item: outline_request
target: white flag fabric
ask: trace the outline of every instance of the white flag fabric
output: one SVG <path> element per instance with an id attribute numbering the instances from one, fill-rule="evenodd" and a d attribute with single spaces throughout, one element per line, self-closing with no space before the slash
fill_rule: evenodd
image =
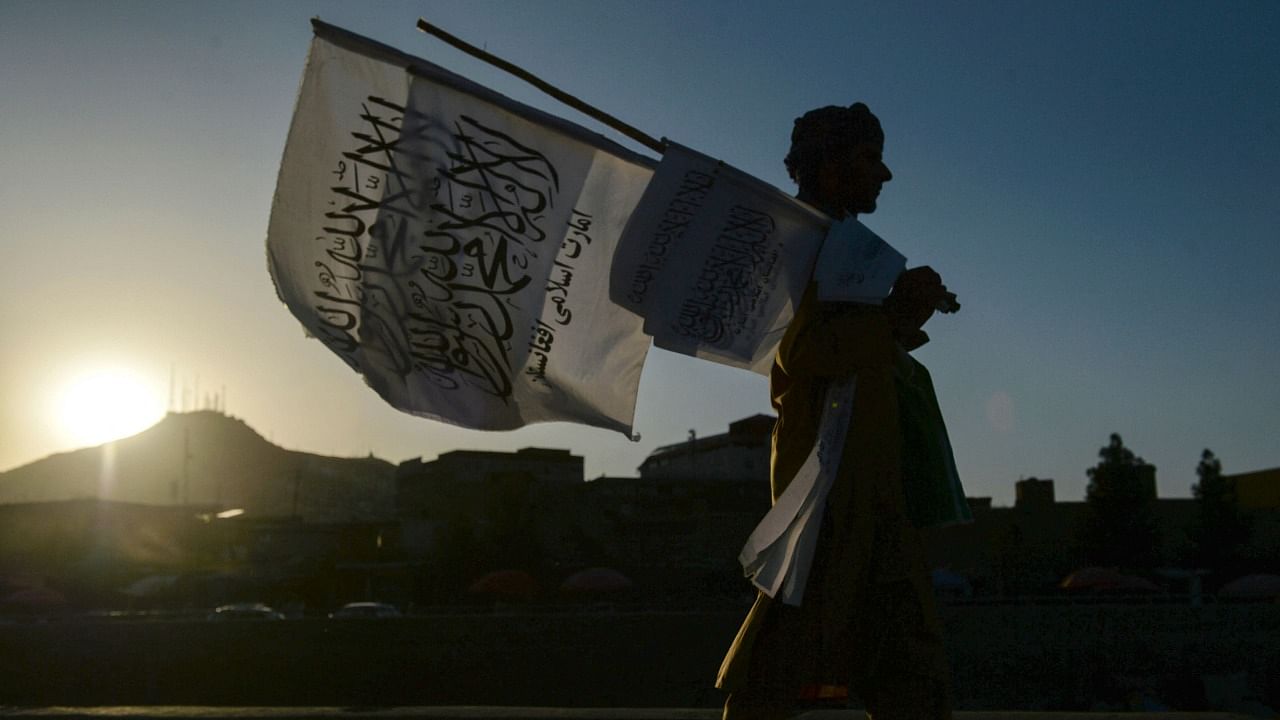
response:
<path id="1" fill-rule="evenodd" d="M 817 299 L 821 302 L 849 302 L 880 305 L 889 294 L 897 278 L 905 268 L 906 258 L 876 234 L 853 218 L 847 218 L 833 224 L 824 242 L 815 267 L 813 278 L 817 288 Z"/>
<path id="2" fill-rule="evenodd" d="M 267 239 L 269 267 L 279 296 L 309 332 L 350 365 L 389 403 L 406 412 L 471 428 L 510 429 L 540 421 L 565 420 L 630 432 L 640 374 L 649 342 L 639 317 L 609 301 L 609 270 L 619 235 L 652 175 L 654 162 L 583 128 L 515 102 L 420 59 L 314 20 L 315 33 L 278 179 Z"/>
<path id="3" fill-rule="evenodd" d="M 790 605 L 799 606 L 803 599 L 826 506 L 826 498 L 838 472 L 843 453 L 843 444 L 849 429 L 857 377 L 852 376 L 832 382 L 825 392 L 822 415 L 814 447 L 786 489 L 748 538 L 738 558 L 745 574 L 761 592 Z"/>
<path id="4" fill-rule="evenodd" d="M 828 216 L 767 184 L 717 160 L 670 142 L 655 174 L 623 236 L 612 271 L 613 300 L 646 318 L 644 328 L 657 347 L 767 374 L 778 345 L 811 278 L 815 260 L 831 222 Z"/>

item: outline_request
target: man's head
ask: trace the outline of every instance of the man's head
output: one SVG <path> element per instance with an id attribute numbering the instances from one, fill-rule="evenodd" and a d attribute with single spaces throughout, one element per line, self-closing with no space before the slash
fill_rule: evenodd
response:
<path id="1" fill-rule="evenodd" d="M 829 106 L 809 111 L 795 121 L 791 149 L 785 160 L 789 174 L 799 186 L 798 197 L 838 217 L 847 214 L 870 213 L 876 209 L 876 199 L 883 184 L 893 177 L 882 159 L 884 135 L 878 120 L 863 103 L 856 103 L 848 107 Z"/>

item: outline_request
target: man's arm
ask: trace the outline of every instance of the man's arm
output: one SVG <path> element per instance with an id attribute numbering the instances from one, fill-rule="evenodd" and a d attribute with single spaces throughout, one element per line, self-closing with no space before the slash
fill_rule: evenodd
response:
<path id="1" fill-rule="evenodd" d="M 928 342 L 928 336 L 921 328 L 932 316 L 935 311 L 955 312 L 960 308 L 955 295 L 949 292 L 938 274 L 928 266 L 921 266 L 904 271 L 898 278 L 891 293 L 884 303 L 884 308 L 896 339 L 908 351 L 913 350 Z"/>
<path id="2" fill-rule="evenodd" d="M 893 364 L 895 353 L 893 327 L 885 310 L 877 306 L 848 303 L 828 303 L 805 302 L 779 348 L 778 363 L 788 375 L 805 375 L 823 378 L 847 376 L 862 367 Z"/>

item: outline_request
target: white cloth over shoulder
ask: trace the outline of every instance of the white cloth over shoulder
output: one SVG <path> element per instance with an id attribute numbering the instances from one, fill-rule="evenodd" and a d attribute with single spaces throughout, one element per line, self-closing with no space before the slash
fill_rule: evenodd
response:
<path id="1" fill-rule="evenodd" d="M 787 604 L 801 605 L 808 579 L 829 491 L 838 473 L 849 428 L 857 376 L 831 382 L 827 390 L 814 446 L 790 484 L 750 536 L 739 557 L 745 573 L 759 590 Z M 881 304 L 905 266 L 906 258 L 855 219 L 846 219 L 831 226 L 813 273 L 819 301 Z"/>
<path id="2" fill-rule="evenodd" d="M 832 225 L 825 239 L 813 273 L 813 278 L 817 286 L 817 298 L 819 302 L 847 302 L 880 305 L 888 295 L 898 277 L 905 268 L 907 258 L 855 218 L 847 218 Z"/>
<path id="3" fill-rule="evenodd" d="M 739 557 L 745 573 L 761 591 L 788 604 L 800 606 L 803 598 L 829 491 L 839 469 L 845 437 L 848 433 L 856 384 L 856 376 L 831 383 L 825 394 L 823 412 L 815 445 L 791 482 L 748 539 Z"/>

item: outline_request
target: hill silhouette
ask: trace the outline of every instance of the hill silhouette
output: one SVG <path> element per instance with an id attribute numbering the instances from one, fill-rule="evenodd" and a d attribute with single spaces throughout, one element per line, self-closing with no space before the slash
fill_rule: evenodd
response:
<path id="1" fill-rule="evenodd" d="M 53 455 L 0 474 L 0 504 L 56 501 L 88 498 L 157 505 L 186 504 L 244 509 L 247 516 L 298 516 L 313 522 L 384 519 L 394 514 L 394 464 L 375 458 L 337 458 L 284 449 L 271 443 L 241 420 L 215 411 L 205 410 L 186 413 L 171 413 L 154 426 L 138 434 L 98 446 Z"/>

